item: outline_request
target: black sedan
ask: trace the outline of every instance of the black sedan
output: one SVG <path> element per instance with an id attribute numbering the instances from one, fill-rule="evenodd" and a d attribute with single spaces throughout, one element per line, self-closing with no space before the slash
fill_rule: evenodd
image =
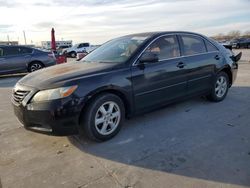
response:
<path id="1" fill-rule="evenodd" d="M 236 56 L 230 51 L 218 43 L 202 35 L 189 32 L 156 32 L 152 33 L 135 34 L 122 37 L 109 41 L 85 57 L 81 61 L 59 65 L 32 73 L 21 79 L 13 89 L 12 101 L 15 114 L 26 129 L 55 135 L 84 134 L 89 138 L 100 141 L 108 140 L 118 133 L 125 118 L 157 108 L 184 98 L 195 96 L 205 95 L 212 101 L 218 102 L 223 100 L 236 77 L 240 55 Z"/>

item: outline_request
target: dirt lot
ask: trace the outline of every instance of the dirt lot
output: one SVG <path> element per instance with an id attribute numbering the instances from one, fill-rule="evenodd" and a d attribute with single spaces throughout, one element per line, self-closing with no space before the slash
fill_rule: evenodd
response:
<path id="1" fill-rule="evenodd" d="M 55 137 L 43 135 L 27 131 L 22 128 L 13 114 L 10 102 L 11 89 L 20 77 L 0 78 L 0 174 L 1 180 L 0 187 L 67 187 L 100 187 L 104 188 L 119 187 L 151 187 L 168 187 L 174 188 L 199 187 L 250 187 L 250 62 L 250 51 L 244 50 L 244 59 L 240 63 L 237 81 L 230 90 L 226 99 L 220 103 L 211 103 L 202 98 L 197 98 L 169 106 L 165 108 L 126 121 L 122 131 L 113 139 L 104 143 L 94 143 L 78 137 Z"/>

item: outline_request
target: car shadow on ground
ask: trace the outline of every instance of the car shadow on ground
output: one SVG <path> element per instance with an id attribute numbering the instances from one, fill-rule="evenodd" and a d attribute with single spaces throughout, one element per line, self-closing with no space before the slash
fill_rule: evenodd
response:
<path id="1" fill-rule="evenodd" d="M 223 102 L 217 103 L 212 103 L 202 98 L 196 98 L 188 101 L 170 105 L 162 109 L 143 115 L 138 116 L 126 121 L 121 131 L 116 137 L 109 141 L 102 143 L 96 143 L 89 141 L 83 137 L 77 136 L 68 137 L 69 141 L 83 152 L 108 160 L 134 166 L 190 177 L 212 181 L 233 184 L 250 186 L 250 137 L 249 133 L 250 131 L 248 113 L 250 109 L 250 87 L 232 87 L 227 97 Z"/>

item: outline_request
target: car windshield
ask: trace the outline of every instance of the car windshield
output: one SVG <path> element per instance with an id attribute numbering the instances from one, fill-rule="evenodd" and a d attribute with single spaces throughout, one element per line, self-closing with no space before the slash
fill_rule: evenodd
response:
<path id="1" fill-rule="evenodd" d="M 89 62 L 108 63 L 123 63 L 131 57 L 131 56 L 138 48 L 148 37 L 149 36 L 127 36 L 119 38 L 118 38 L 107 42 L 92 52 L 81 60 L 81 62 Z"/>

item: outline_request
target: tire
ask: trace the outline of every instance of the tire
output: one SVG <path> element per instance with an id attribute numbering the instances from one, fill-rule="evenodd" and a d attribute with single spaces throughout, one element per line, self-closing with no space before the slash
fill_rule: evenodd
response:
<path id="1" fill-rule="evenodd" d="M 218 73 L 215 80 L 213 84 L 212 92 L 211 93 L 208 97 L 208 99 L 214 102 L 218 102 L 222 101 L 226 97 L 229 87 L 229 78 L 227 74 L 228 73 L 223 72 L 219 72 L 221 73 Z"/>
<path id="2" fill-rule="evenodd" d="M 240 47 L 240 45 L 236 45 L 236 49 L 239 49 Z"/>
<path id="3" fill-rule="evenodd" d="M 75 52 L 70 52 L 70 56 L 71 58 L 75 58 L 77 55 L 77 53 Z"/>
<path id="4" fill-rule="evenodd" d="M 250 44 L 248 44 L 247 48 L 250 49 Z"/>
<path id="5" fill-rule="evenodd" d="M 33 72 L 40 69 L 44 68 L 44 64 L 40 62 L 36 61 L 35 62 L 31 62 L 28 67 L 28 72 Z"/>
<path id="6" fill-rule="evenodd" d="M 98 141 L 105 141 L 110 139 L 114 137 L 120 130 L 124 120 L 125 114 L 125 110 L 123 102 L 119 97 L 113 94 L 109 93 L 105 93 L 96 97 L 87 107 L 84 111 L 81 117 L 80 122 L 80 129 L 84 131 L 82 132 L 85 136 L 91 140 Z M 113 106 L 112 110 L 109 110 L 112 108 L 109 108 Z"/>

